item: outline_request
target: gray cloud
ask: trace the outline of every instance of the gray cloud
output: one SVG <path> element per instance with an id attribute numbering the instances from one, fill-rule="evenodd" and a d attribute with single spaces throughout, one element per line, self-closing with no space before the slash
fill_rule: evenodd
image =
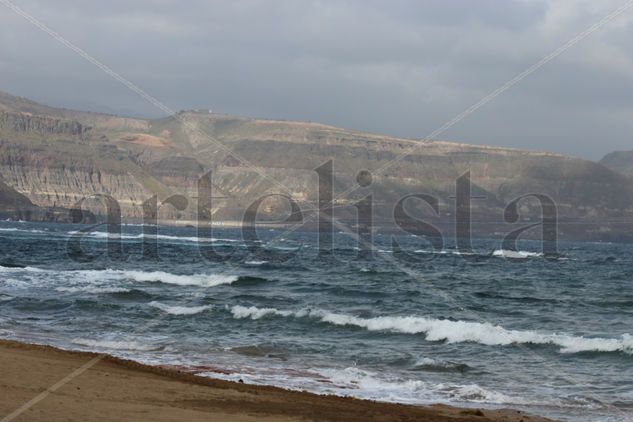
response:
<path id="1" fill-rule="evenodd" d="M 259 117 L 311 120 L 352 128 L 409 137 L 423 137 L 605 15 L 623 1 L 557 0 L 457 0 L 449 2 L 438 0 L 284 0 L 178 1 L 116 0 L 107 2 L 15 0 L 16 4 L 172 108 L 212 108 L 217 111 Z M 614 149 L 633 149 L 630 138 L 633 129 L 633 9 L 441 136 L 455 141 L 561 152 L 596 159 Z M 9 10 L 0 5 L 0 89 L 53 105 L 157 117 L 161 112 Z"/>

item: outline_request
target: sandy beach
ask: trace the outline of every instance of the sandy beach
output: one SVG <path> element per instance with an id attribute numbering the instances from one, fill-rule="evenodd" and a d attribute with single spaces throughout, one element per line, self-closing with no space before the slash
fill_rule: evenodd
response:
<path id="1" fill-rule="evenodd" d="M 30 345 L 9 341 L 0 341 L 0 415 L 4 417 L 11 414 L 39 395 L 44 397 L 13 420 L 26 421 L 48 421 L 73 420 L 92 421 L 109 420 L 166 421 L 184 420 L 195 421 L 321 421 L 483 421 L 534 422 L 548 420 L 512 410 L 499 411 L 455 408 L 441 405 L 425 407 L 380 403 L 354 399 L 289 391 L 272 387 L 255 386 L 199 377 L 170 369 L 150 366 L 106 356 L 72 380 L 66 377 L 100 355 L 66 351 L 44 346 Z M 61 386 L 60 380 L 69 380 Z"/>

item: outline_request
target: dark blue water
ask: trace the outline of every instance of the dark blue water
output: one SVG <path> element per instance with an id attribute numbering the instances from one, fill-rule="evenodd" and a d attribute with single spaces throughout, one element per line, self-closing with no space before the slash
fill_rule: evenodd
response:
<path id="1" fill-rule="evenodd" d="M 195 228 L 159 228 L 157 257 L 143 241 L 141 226 L 125 226 L 119 239 L 108 238 L 102 227 L 84 235 L 79 245 L 71 242 L 80 226 L 2 222 L 0 230 L 0 336 L 80 350 L 101 351 L 146 362 L 181 366 L 203 375 L 389 401 L 412 403 L 442 402 L 468 406 L 517 408 L 566 420 L 624 420 L 633 416 L 633 245 L 585 243 L 560 244 L 561 257 L 548 260 L 538 255 L 538 242 L 523 242 L 519 249 L 525 252 L 501 253 L 497 241 L 474 241 L 475 254 L 464 256 L 449 248 L 433 252 L 424 239 L 408 236 L 397 239 L 404 251 L 393 253 L 390 236 L 376 236 L 375 243 L 381 251 L 372 257 L 360 254 L 353 240 L 342 234 L 335 235 L 333 255 L 318 255 L 314 234 L 260 229 L 259 240 L 242 241 L 239 230 L 215 230 L 212 237 L 198 239 Z M 226 259 L 203 259 L 199 249 L 211 248 Z"/>

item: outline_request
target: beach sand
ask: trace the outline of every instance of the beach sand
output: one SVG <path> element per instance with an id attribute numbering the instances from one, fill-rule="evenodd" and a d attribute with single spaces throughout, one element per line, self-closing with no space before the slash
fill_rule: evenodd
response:
<path id="1" fill-rule="evenodd" d="M 486 421 L 533 422 L 546 420 L 513 410 L 499 411 L 455 408 L 441 405 L 424 407 L 382 403 L 346 398 L 288 391 L 280 388 L 256 386 L 204 378 L 169 369 L 144 365 L 103 355 L 94 365 L 75 377 L 68 376 L 99 355 L 66 351 L 44 346 L 29 345 L 10 341 L 0 341 L 0 419 L 10 414 L 38 396 L 38 401 L 13 420 L 20 421 L 105 421 L 119 420 L 142 421 L 225 421 L 229 422 L 266 421 L 432 421 Z"/>

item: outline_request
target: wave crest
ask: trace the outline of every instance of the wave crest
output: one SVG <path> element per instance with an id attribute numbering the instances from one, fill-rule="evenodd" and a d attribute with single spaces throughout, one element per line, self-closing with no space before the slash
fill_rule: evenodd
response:
<path id="1" fill-rule="evenodd" d="M 77 292 L 81 289 L 90 289 L 90 286 L 84 286 L 83 283 L 90 284 L 94 284 L 106 282 L 118 282 L 128 280 L 139 282 L 154 282 L 185 286 L 212 287 L 224 284 L 231 284 L 238 280 L 238 276 L 227 274 L 203 274 L 181 275 L 160 271 L 120 270 L 107 269 L 103 270 L 48 270 L 31 267 L 6 267 L 0 266 L 0 273 L 13 273 L 30 272 L 49 273 L 52 275 L 61 275 L 70 276 L 71 287 L 67 286 L 61 287 L 62 291 L 73 292 L 75 288 Z M 120 286 L 107 286 L 108 289 L 120 288 Z"/>
<path id="2" fill-rule="evenodd" d="M 167 284 L 171 284 L 185 286 L 212 287 L 224 284 L 231 284 L 239 279 L 239 276 L 220 274 L 204 274 L 182 275 L 178 275 L 160 271 L 147 272 L 143 271 L 133 271 L 105 270 L 111 272 L 124 278 L 139 282 L 159 282 Z"/>
<path id="3" fill-rule="evenodd" d="M 168 305 L 158 302 L 154 301 L 149 303 L 149 306 L 156 308 L 168 314 L 173 315 L 177 315 L 181 316 L 186 315 L 193 315 L 198 314 L 213 308 L 212 305 L 199 306 L 195 307 L 173 306 Z"/>
<path id="4" fill-rule="evenodd" d="M 541 253 L 525 251 L 507 250 L 501 249 L 493 251 L 492 256 L 497 257 L 511 259 L 525 259 L 532 258 L 541 257 L 544 255 Z"/>
<path id="5" fill-rule="evenodd" d="M 444 341 L 448 343 L 458 343 L 469 342 L 492 346 L 506 346 L 516 344 L 556 345 L 560 347 L 559 352 L 564 353 L 597 352 L 622 352 L 633 355 L 633 336 L 624 333 L 620 338 L 590 338 L 568 334 L 544 333 L 532 330 L 511 330 L 486 322 L 456 321 L 414 316 L 386 316 L 371 318 L 362 318 L 350 315 L 334 313 L 316 309 L 304 309 L 297 311 L 283 311 L 273 308 L 263 308 L 235 306 L 230 309 L 234 318 L 239 319 L 249 318 L 254 320 L 270 316 L 291 317 L 299 318 L 308 317 L 337 326 L 353 326 L 365 329 L 369 331 L 378 331 L 407 334 L 424 334 L 427 341 Z"/>

